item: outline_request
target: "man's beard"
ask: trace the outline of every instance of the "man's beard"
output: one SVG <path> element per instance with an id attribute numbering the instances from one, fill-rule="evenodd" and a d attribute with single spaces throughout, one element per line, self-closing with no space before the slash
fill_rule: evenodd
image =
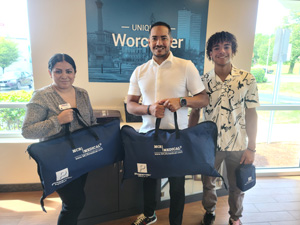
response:
<path id="1" fill-rule="evenodd" d="M 168 56 L 170 51 L 171 50 L 166 50 L 165 54 L 161 54 L 159 55 L 155 54 L 156 48 L 154 48 L 153 55 L 158 58 L 164 58 Z M 167 49 L 164 47 L 164 49 L 158 48 L 162 50 L 163 50 Z"/>

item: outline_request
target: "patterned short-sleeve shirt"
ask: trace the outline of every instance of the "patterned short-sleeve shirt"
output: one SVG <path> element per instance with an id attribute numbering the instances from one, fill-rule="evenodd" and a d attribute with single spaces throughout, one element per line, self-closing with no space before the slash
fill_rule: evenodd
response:
<path id="1" fill-rule="evenodd" d="M 232 67 L 231 74 L 228 75 L 224 82 L 216 75 L 214 69 L 207 73 L 202 77 L 206 90 L 210 100 L 209 104 L 204 109 L 204 119 L 213 121 L 217 124 L 218 130 L 218 136 L 217 151 L 240 151 L 246 149 L 247 145 L 247 136 L 245 122 L 245 108 L 254 108 L 259 106 L 259 102 L 258 91 L 255 77 L 249 72 Z"/>

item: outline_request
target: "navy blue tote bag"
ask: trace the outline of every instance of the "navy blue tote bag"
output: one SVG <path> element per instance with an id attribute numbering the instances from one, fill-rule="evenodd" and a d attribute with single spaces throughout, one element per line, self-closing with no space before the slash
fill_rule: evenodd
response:
<path id="1" fill-rule="evenodd" d="M 32 144 L 28 147 L 27 151 L 32 158 L 36 161 L 38 168 L 38 172 L 43 189 L 43 195 L 41 199 L 41 205 L 43 210 L 45 211 L 43 200 L 49 195 L 84 174 L 95 169 L 103 167 L 114 163 L 123 160 L 124 156 L 124 152 L 121 140 L 120 131 L 120 124 L 119 120 L 113 120 L 105 124 L 98 124 L 91 126 L 86 125 L 80 115 L 78 109 L 73 109 L 78 117 L 78 119 L 84 128 L 75 131 L 70 134 L 69 129 L 67 125 L 67 134 L 64 136 Z"/>
<path id="2" fill-rule="evenodd" d="M 135 177 L 142 177 L 161 178 L 200 174 L 210 176 L 221 177 L 214 167 L 217 135 L 217 128 L 215 123 L 211 121 L 205 121 L 193 127 L 180 130 L 178 128 L 176 111 L 174 114 L 175 128 L 174 130 L 165 130 L 159 129 L 160 119 L 156 119 L 156 125 L 155 129 L 143 134 L 144 133 L 139 133 L 133 128 L 126 125 L 121 128 L 121 135 L 125 151 L 124 166 L 124 179 Z"/>
<path id="3" fill-rule="evenodd" d="M 254 165 L 252 164 L 245 164 L 243 163 L 239 165 L 239 166 L 236 170 L 236 182 L 239 189 L 244 192 L 250 189 L 255 186 L 256 182 L 256 169 Z"/>

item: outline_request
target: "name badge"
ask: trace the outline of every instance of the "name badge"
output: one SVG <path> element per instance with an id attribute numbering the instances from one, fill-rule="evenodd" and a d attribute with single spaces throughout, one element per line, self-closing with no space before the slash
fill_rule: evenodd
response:
<path id="1" fill-rule="evenodd" d="M 63 104 L 59 105 L 59 109 L 62 110 L 70 109 L 71 107 L 72 106 L 68 103 Z"/>

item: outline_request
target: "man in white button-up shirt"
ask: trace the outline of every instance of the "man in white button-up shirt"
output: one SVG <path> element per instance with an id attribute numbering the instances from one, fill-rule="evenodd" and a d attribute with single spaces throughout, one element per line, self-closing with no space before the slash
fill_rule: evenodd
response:
<path id="1" fill-rule="evenodd" d="M 220 170 L 221 163 L 225 161 L 229 186 L 229 215 L 230 213 L 229 225 L 241 225 L 240 217 L 242 216 L 244 194 L 236 185 L 235 169 L 244 162 L 246 164 L 252 164 L 254 160 L 256 144 L 257 122 L 257 117 L 256 108 L 259 104 L 258 92 L 255 77 L 248 72 L 238 69 L 232 65 L 231 61 L 237 50 L 237 44 L 235 36 L 228 32 L 222 31 L 211 36 L 207 43 L 206 53 L 208 58 L 214 62 L 214 69 L 207 73 L 203 77 L 203 82 L 210 100 L 209 104 L 204 109 L 204 119 L 213 121 L 217 124 L 218 130 L 218 137 L 215 167 Z M 206 211 L 203 219 L 200 225 L 213 225 L 215 218 L 215 211 L 217 199 L 215 188 L 215 182 L 216 178 L 212 177 L 203 176 L 203 205 Z M 197 125 L 199 118 L 199 109 L 193 109 L 190 116 L 189 122 L 189 126 Z"/>
<path id="2" fill-rule="evenodd" d="M 170 49 L 173 40 L 171 36 L 171 30 L 169 25 L 163 22 L 157 22 L 151 26 L 149 41 L 149 46 L 153 56 L 151 60 L 136 68 L 131 77 L 127 100 L 127 111 L 132 114 L 137 115 L 141 115 L 143 119 L 143 123 L 139 132 L 144 133 L 155 128 L 155 122 L 156 118 L 162 118 L 160 128 L 163 129 L 175 129 L 173 112 L 177 111 L 179 129 L 187 128 L 188 124 L 188 107 L 195 108 L 200 108 L 208 105 L 208 97 L 198 71 L 191 61 L 178 58 L 173 55 Z M 184 189 L 185 177 L 169 177 L 170 189 L 170 212 L 169 219 L 171 225 L 178 225 L 182 224 L 182 217 L 184 206 Z M 157 218 L 155 214 L 157 190 L 157 180 L 150 178 L 144 178 L 144 213 L 137 218 L 133 225 L 151 224 L 155 222 Z M 139 100 L 142 95 L 142 104 L 139 104 Z"/>

